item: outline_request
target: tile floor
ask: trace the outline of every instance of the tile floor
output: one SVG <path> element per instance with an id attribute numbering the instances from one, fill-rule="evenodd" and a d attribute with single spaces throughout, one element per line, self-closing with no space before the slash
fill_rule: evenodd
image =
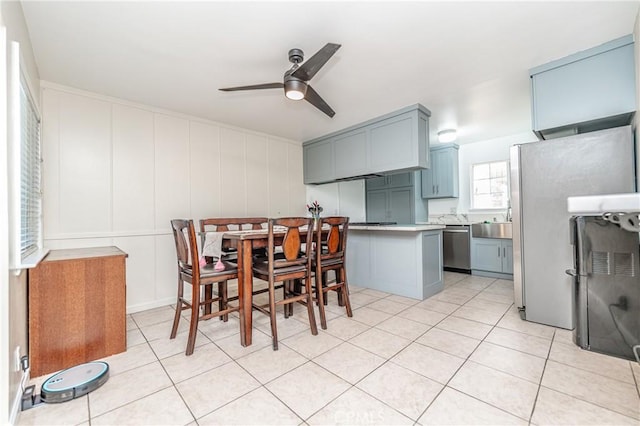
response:
<path id="1" fill-rule="evenodd" d="M 213 319 L 201 324 L 196 351 L 191 357 L 184 356 L 187 321 L 181 321 L 181 332 L 175 340 L 168 340 L 174 309 L 170 306 L 133 314 L 128 317 L 128 352 L 107 358 L 112 374 L 105 386 L 81 398 L 62 404 L 44 404 L 20 414 L 18 424 L 118 425 L 123 424 L 207 425 L 212 424 L 380 424 L 437 425 L 558 424 L 640 424 L 640 365 L 623 360 L 581 350 L 572 343 L 570 331 L 522 321 L 513 305 L 512 282 L 445 272 L 445 290 L 423 302 L 351 286 L 354 317 L 349 319 L 333 299 L 330 303 L 328 329 L 312 337 L 306 324 L 306 310 L 299 305 L 293 318 L 285 320 L 279 315 L 280 351 L 271 350 L 268 318 L 255 312 L 253 345 L 244 349 L 239 343 L 238 319 L 232 317 L 227 324 Z M 38 385 L 47 377 L 31 380 Z"/>

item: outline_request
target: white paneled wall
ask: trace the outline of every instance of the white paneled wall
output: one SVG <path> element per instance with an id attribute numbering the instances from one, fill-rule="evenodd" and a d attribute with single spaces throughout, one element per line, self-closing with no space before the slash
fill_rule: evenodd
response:
<path id="1" fill-rule="evenodd" d="M 193 218 L 196 223 L 200 218 L 222 216 L 268 216 L 305 215 L 305 189 L 302 172 L 302 147 L 299 143 L 128 102 L 42 82 L 44 223 L 45 245 L 51 249 L 115 245 L 127 252 L 127 311 L 133 312 L 175 302 L 177 275 L 175 248 L 169 224 L 171 218 Z"/>

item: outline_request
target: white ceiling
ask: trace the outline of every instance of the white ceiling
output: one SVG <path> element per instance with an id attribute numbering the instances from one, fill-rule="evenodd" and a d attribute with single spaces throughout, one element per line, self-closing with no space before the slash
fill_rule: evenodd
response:
<path id="1" fill-rule="evenodd" d="M 22 1 L 41 79 L 52 82 L 201 117 L 299 141 L 307 140 L 418 102 L 432 110 L 432 136 L 442 128 L 458 127 L 460 144 L 521 133 L 531 129 L 528 69 L 633 32 L 639 1 L 502 2 L 183 2 Z M 286 52 L 297 46 L 308 58 L 329 41 L 343 46 L 310 82 L 337 114 L 331 119 L 305 101 L 289 101 L 279 89 L 227 93 L 216 90 L 223 87 L 282 81 L 282 75 L 290 66 Z"/>

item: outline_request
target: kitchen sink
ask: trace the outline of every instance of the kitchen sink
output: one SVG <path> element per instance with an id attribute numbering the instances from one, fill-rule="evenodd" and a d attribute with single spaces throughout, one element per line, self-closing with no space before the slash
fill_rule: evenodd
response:
<path id="1" fill-rule="evenodd" d="M 493 238 L 512 239 L 512 222 L 494 222 L 492 223 L 476 223 L 472 224 L 472 237 L 477 238 Z"/>

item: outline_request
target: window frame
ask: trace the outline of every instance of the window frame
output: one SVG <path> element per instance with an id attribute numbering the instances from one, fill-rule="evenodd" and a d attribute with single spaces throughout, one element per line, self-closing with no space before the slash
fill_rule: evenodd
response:
<path id="1" fill-rule="evenodd" d="M 502 160 L 494 160 L 475 163 L 470 165 L 469 181 L 470 183 L 469 189 L 470 201 L 470 211 L 479 212 L 491 212 L 504 211 L 508 209 L 510 197 L 510 163 L 508 159 Z M 475 202 L 475 194 L 474 189 L 475 177 L 474 172 L 476 166 L 496 164 L 494 163 L 504 163 L 506 170 L 506 194 L 504 206 L 498 207 L 476 207 Z M 489 177 L 489 184 L 491 184 L 492 177 Z"/>

